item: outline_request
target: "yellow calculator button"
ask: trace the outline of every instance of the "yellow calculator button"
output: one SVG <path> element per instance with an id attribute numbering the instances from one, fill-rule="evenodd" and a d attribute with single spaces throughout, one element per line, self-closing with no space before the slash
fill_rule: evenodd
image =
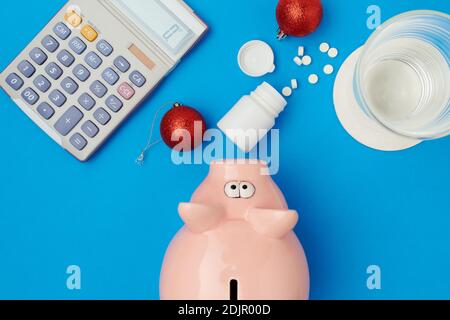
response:
<path id="1" fill-rule="evenodd" d="M 82 24 L 82 19 L 80 15 L 73 11 L 69 12 L 67 12 L 64 17 L 67 23 L 68 23 L 73 27 L 75 28 Z"/>
<path id="2" fill-rule="evenodd" d="M 93 27 L 89 25 L 85 25 L 81 30 L 81 34 L 89 41 L 92 42 L 96 40 L 98 36 L 98 34 Z"/>

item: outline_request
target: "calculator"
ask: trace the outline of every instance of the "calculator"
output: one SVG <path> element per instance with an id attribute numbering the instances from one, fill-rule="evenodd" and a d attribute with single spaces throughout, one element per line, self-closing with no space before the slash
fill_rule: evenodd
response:
<path id="1" fill-rule="evenodd" d="M 208 30 L 207 26 L 182 0 L 70 0 L 14 61 L 0 75 L 0 84 L 18 107 L 55 141 L 79 160 L 87 161 L 124 120 L 128 117 Z"/>

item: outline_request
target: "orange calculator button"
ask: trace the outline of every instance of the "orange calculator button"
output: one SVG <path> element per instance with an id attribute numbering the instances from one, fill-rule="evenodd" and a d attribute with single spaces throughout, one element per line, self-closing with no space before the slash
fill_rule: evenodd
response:
<path id="1" fill-rule="evenodd" d="M 81 30 L 81 34 L 89 41 L 92 42 L 96 40 L 98 36 L 98 34 L 93 27 L 89 25 L 85 25 Z"/>
<path id="2" fill-rule="evenodd" d="M 75 11 L 70 11 L 72 12 L 67 12 L 64 17 L 67 23 L 69 23 L 71 26 L 75 28 L 81 25 L 82 21 L 82 20 L 81 16 L 76 13 Z"/>

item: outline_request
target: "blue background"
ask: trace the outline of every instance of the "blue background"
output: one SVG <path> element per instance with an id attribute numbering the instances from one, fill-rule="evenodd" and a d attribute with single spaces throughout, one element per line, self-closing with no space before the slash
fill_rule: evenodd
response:
<path id="1" fill-rule="evenodd" d="M 157 299 L 160 266 L 169 241 L 182 225 L 176 209 L 179 202 L 186 201 L 208 172 L 208 165 L 173 165 L 169 148 L 161 144 L 151 150 L 144 167 L 135 166 L 134 160 L 145 143 L 151 122 L 157 107 L 168 100 L 178 100 L 200 109 L 211 128 L 240 97 L 255 88 L 262 81 L 243 75 L 236 64 L 236 54 L 243 43 L 252 39 L 263 39 L 272 45 L 276 54 L 277 71 L 264 79 L 281 89 L 295 76 L 302 86 L 289 101 L 289 105 L 278 121 L 281 137 L 280 172 L 274 178 L 287 197 L 290 207 L 297 209 L 301 217 L 296 231 L 306 250 L 311 270 L 311 299 L 389 299 L 450 298 L 450 186 L 450 138 L 427 142 L 407 151 L 392 153 L 377 152 L 360 145 L 345 132 L 335 116 L 332 99 L 333 77 L 322 77 L 318 86 L 309 86 L 305 80 L 310 72 L 321 73 L 321 67 L 330 60 L 318 52 L 318 46 L 323 40 L 340 49 L 340 56 L 332 62 L 336 70 L 347 55 L 364 42 L 371 32 L 366 26 L 366 8 L 374 3 L 381 7 L 383 21 L 399 13 L 414 9 L 434 9 L 449 13 L 449 1 L 433 0 L 323 1 L 325 12 L 323 23 L 317 32 L 304 39 L 290 38 L 281 42 L 276 41 L 275 0 L 187 0 L 212 29 L 209 34 L 91 161 L 80 164 L 41 132 L 2 92 L 0 98 L 0 299 Z M 1 45 L 0 70 L 4 69 L 64 4 L 64 0 L 8 1 L 3 3 L 0 18 L 4 27 L 0 29 Z M 373 263 L 382 267 L 382 290 L 369 291 L 366 286 L 366 268 Z M 79 264 L 82 271 L 82 290 L 72 292 L 66 288 L 66 267 Z M 298 68 L 291 61 L 301 43 L 315 59 L 309 68 Z"/>

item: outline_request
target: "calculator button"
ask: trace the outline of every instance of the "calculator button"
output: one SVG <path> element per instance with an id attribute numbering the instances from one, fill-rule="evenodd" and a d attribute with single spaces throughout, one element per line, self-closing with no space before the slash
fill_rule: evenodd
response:
<path id="1" fill-rule="evenodd" d="M 128 71 L 130 68 L 130 64 L 124 57 L 120 56 L 114 60 L 114 64 L 120 71 L 124 73 Z"/>
<path id="2" fill-rule="evenodd" d="M 66 136 L 70 133 L 76 125 L 80 122 L 83 117 L 83 113 L 78 109 L 74 105 L 67 110 L 55 124 L 54 127 L 61 135 Z"/>
<path id="3" fill-rule="evenodd" d="M 25 60 L 21 62 L 20 62 L 18 66 L 18 70 L 26 77 L 29 78 L 33 76 L 36 70 L 34 67 L 29 61 Z"/>
<path id="4" fill-rule="evenodd" d="M 78 89 L 79 88 L 77 84 L 72 78 L 68 77 L 62 81 L 61 86 L 68 94 L 74 94 Z"/>
<path id="5" fill-rule="evenodd" d="M 47 35 L 41 42 L 42 45 L 45 49 L 51 53 L 54 53 L 59 47 L 59 42 L 53 37 L 49 35 Z"/>
<path id="6" fill-rule="evenodd" d="M 102 40 L 98 42 L 96 48 L 97 46 L 97 50 L 105 56 L 110 56 L 113 51 L 113 47 L 105 40 Z"/>
<path id="7" fill-rule="evenodd" d="M 66 67 L 69 67 L 74 63 L 75 59 L 73 55 L 71 54 L 66 50 L 62 50 L 57 56 L 58 61 Z"/>
<path id="8" fill-rule="evenodd" d="M 111 111 L 116 112 L 120 111 L 123 106 L 123 104 L 121 100 L 114 95 L 110 95 L 106 100 L 106 105 Z"/>
<path id="9" fill-rule="evenodd" d="M 57 107 L 62 107 L 67 100 L 67 99 L 63 93 L 62 93 L 58 90 L 54 90 L 49 94 L 49 98 L 52 103 Z"/>
<path id="10" fill-rule="evenodd" d="M 85 58 L 85 61 L 91 68 L 96 69 L 102 64 L 102 60 L 95 52 L 91 52 L 87 54 Z"/>
<path id="11" fill-rule="evenodd" d="M 52 79 L 57 80 L 60 78 L 63 73 L 63 70 L 55 63 L 51 63 L 47 65 L 45 69 L 46 72 Z"/>
<path id="12" fill-rule="evenodd" d="M 40 48 L 35 48 L 31 50 L 30 55 L 31 59 L 37 64 L 40 65 L 44 64 L 48 57 L 47 56 Z"/>
<path id="13" fill-rule="evenodd" d="M 33 82 L 37 89 L 44 93 L 48 91 L 50 89 L 51 85 L 51 84 L 48 79 L 41 75 L 38 75 Z"/>
<path id="14" fill-rule="evenodd" d="M 69 47 L 77 54 L 80 55 L 85 51 L 87 47 L 85 43 L 78 37 L 74 37 L 69 43 Z"/>
<path id="15" fill-rule="evenodd" d="M 119 77 L 117 73 L 112 69 L 111 68 L 107 68 L 102 74 L 102 77 L 108 84 L 112 85 L 116 84 L 119 79 Z"/>
<path id="16" fill-rule="evenodd" d="M 122 83 L 118 88 L 117 90 L 118 92 L 124 99 L 129 100 L 135 95 L 135 90 L 127 83 Z"/>
<path id="17" fill-rule="evenodd" d="M 58 23 L 54 28 L 53 30 L 58 37 L 63 40 L 65 40 L 70 36 L 71 32 L 71 30 L 63 23 Z"/>
<path id="18" fill-rule="evenodd" d="M 98 133 L 99 132 L 99 128 L 91 121 L 87 121 L 87 122 L 83 124 L 81 128 L 84 133 L 90 138 L 94 138 Z"/>
<path id="19" fill-rule="evenodd" d="M 81 25 L 82 21 L 82 20 L 81 16 L 76 13 L 75 11 L 70 11 L 72 12 L 68 12 L 64 15 L 65 21 L 73 27 L 76 28 Z"/>
<path id="20" fill-rule="evenodd" d="M 138 87 L 142 87 L 146 82 L 146 78 L 139 72 L 138 71 L 134 71 L 130 74 L 129 78 L 132 83 Z"/>
<path id="21" fill-rule="evenodd" d="M 93 115 L 96 120 L 102 125 L 106 125 L 111 119 L 111 117 L 109 113 L 104 109 L 102 108 L 100 108 L 96 110 Z"/>
<path id="22" fill-rule="evenodd" d="M 48 103 L 42 102 L 37 108 L 38 113 L 45 119 L 48 120 L 54 115 L 55 111 Z"/>
<path id="23" fill-rule="evenodd" d="M 90 73 L 87 68 L 80 64 L 81 65 L 78 65 L 74 68 L 73 73 L 80 81 L 84 82 L 90 77 Z"/>
<path id="24" fill-rule="evenodd" d="M 77 150 L 81 151 L 85 148 L 87 144 L 87 140 L 82 136 L 80 134 L 76 133 L 70 138 L 70 142 Z"/>
<path id="25" fill-rule="evenodd" d="M 92 42 L 96 40 L 98 36 L 98 34 L 93 27 L 89 25 L 85 25 L 81 30 L 81 34 L 89 41 Z"/>
<path id="26" fill-rule="evenodd" d="M 33 105 L 39 100 L 39 95 L 33 90 L 34 89 L 28 88 L 23 91 L 21 96 L 28 104 Z"/>
<path id="27" fill-rule="evenodd" d="M 92 109 L 95 105 L 96 103 L 94 99 L 87 93 L 83 93 L 79 98 L 78 101 L 81 106 L 82 107 L 86 110 L 88 111 Z"/>
<path id="28" fill-rule="evenodd" d="M 96 96 L 99 98 L 101 98 L 105 96 L 108 90 L 107 89 L 100 81 L 95 81 L 90 87 L 90 89 L 94 94 Z"/>
<path id="29" fill-rule="evenodd" d="M 23 87 L 24 82 L 16 73 L 12 73 L 6 78 L 6 82 L 10 87 L 16 91 L 17 91 Z"/>

